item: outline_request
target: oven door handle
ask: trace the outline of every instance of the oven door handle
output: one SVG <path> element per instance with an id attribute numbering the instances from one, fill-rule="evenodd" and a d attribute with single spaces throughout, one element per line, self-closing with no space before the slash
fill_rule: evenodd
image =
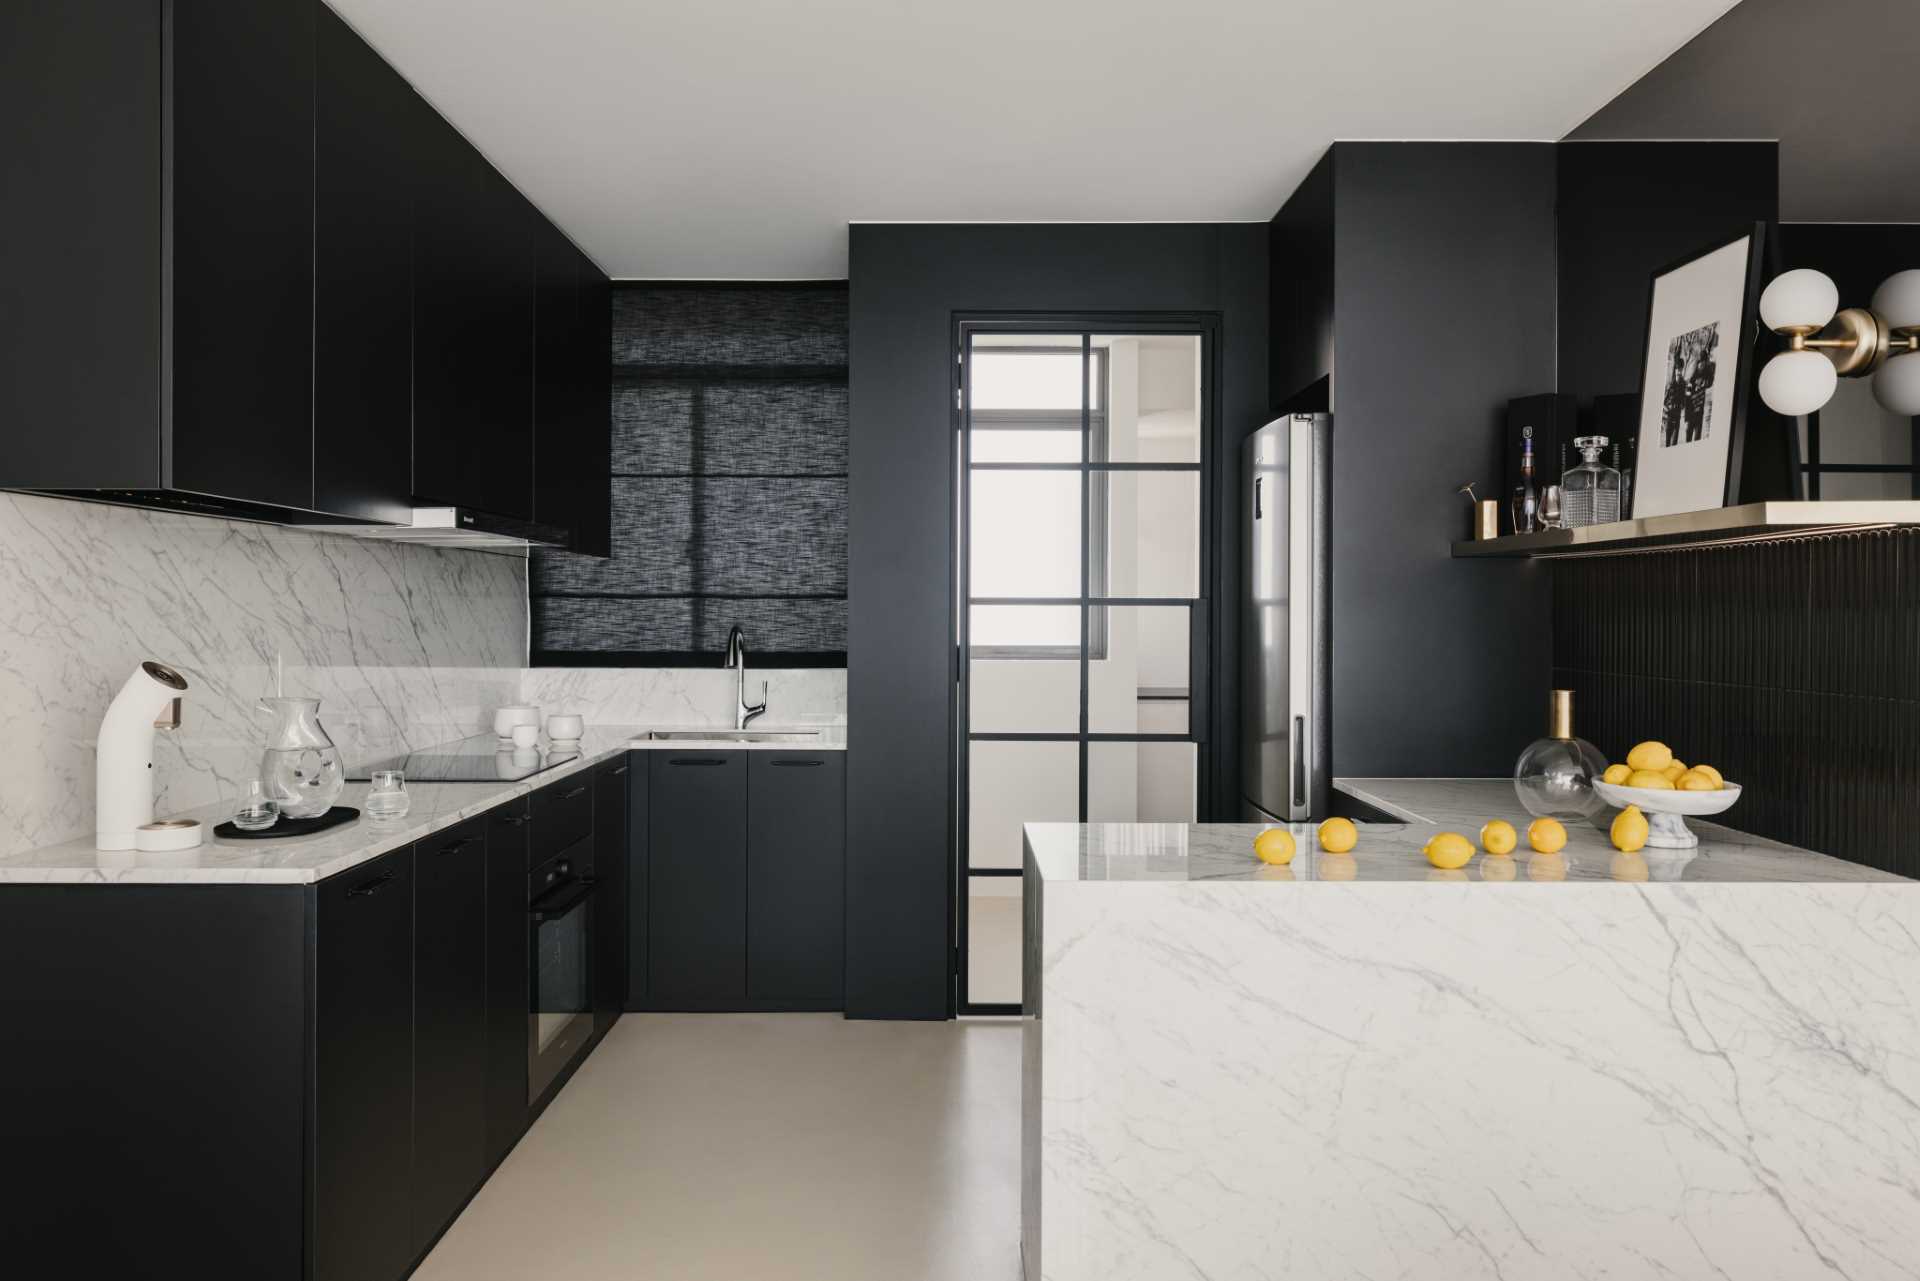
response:
<path id="1" fill-rule="evenodd" d="M 570 912 L 593 893 L 596 884 L 593 880 L 579 879 L 557 888 L 529 905 L 529 913 L 533 923 L 542 923 L 559 919 Z"/>

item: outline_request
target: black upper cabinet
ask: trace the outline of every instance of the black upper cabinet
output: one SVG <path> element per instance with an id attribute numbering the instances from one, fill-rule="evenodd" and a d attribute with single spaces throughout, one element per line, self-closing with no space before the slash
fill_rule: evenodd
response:
<path id="1" fill-rule="evenodd" d="M 486 819 L 474 818 L 418 843 L 415 848 L 415 887 L 412 1237 L 415 1252 L 426 1249 L 486 1174 L 488 1028 Z"/>
<path id="2" fill-rule="evenodd" d="M 170 459 L 162 459 L 168 487 L 294 508 L 313 507 L 312 382 L 315 14 L 313 0 L 200 0 L 162 7 L 171 25 L 172 294 L 167 311 L 173 338 Z"/>
<path id="3" fill-rule="evenodd" d="M 414 238 L 415 253 L 413 490 L 420 503 L 460 505 L 519 519 L 533 518 L 534 233 L 539 220 L 531 206 L 453 127 L 416 96 L 413 111 L 417 161 Z"/>
<path id="4" fill-rule="evenodd" d="M 1334 289 L 1334 170 L 1336 149 L 1329 149 L 1269 224 L 1270 317 L 1269 398 L 1272 409 L 1325 410 L 1324 391 L 1314 385 L 1332 374 Z"/>
<path id="5" fill-rule="evenodd" d="M 749 754 L 747 893 L 747 996 L 754 1003 L 836 1009 L 842 1005 L 845 820 L 844 752 L 757 752 Z"/>
<path id="6" fill-rule="evenodd" d="M 412 159 L 404 127 L 413 96 L 406 82 L 329 9 L 319 7 L 316 37 L 313 370 L 314 508 L 373 521 L 403 522 L 408 519 L 412 464 L 407 447 L 412 411 Z"/>
<path id="7" fill-rule="evenodd" d="M 317 1281 L 358 1281 L 402 1275 L 415 1253 L 409 1217 L 413 1090 L 413 850 L 406 847 L 320 884 L 315 892 L 313 1184 L 311 1274 Z"/>
<path id="8" fill-rule="evenodd" d="M 605 277 L 558 229 L 543 223 L 538 230 L 535 336 L 535 516 L 539 522 L 568 529 L 570 550 L 600 556 L 610 555 L 611 455 L 610 402 L 611 293 Z"/>

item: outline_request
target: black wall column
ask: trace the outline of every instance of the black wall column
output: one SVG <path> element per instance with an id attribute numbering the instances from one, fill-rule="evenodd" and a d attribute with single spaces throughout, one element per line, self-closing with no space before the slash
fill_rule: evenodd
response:
<path id="1" fill-rule="evenodd" d="M 953 324 L 955 312 L 1213 312 L 1221 315 L 1218 397 L 1222 481 L 1230 479 L 1240 438 L 1266 420 L 1267 276 L 1265 224 L 1131 225 L 857 225 L 851 228 L 847 967 L 846 1010 L 850 1017 L 940 1019 L 951 1014 L 952 820 L 956 728 L 952 720 L 954 567 Z M 1215 494 L 1216 579 L 1205 588 L 1221 605 L 1213 638 L 1214 794 L 1202 798 L 1202 816 L 1211 818 L 1236 780 L 1237 659 L 1238 505 Z"/>

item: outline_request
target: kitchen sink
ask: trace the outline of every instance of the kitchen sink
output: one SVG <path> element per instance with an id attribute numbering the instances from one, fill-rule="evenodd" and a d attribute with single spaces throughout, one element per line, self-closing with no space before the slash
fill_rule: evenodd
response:
<path id="1" fill-rule="evenodd" d="M 672 730 L 650 731 L 647 736 L 650 740 L 676 742 L 786 743 L 808 743 L 818 739 L 820 732 L 816 730 L 743 730 L 716 729 L 712 730 Z"/>

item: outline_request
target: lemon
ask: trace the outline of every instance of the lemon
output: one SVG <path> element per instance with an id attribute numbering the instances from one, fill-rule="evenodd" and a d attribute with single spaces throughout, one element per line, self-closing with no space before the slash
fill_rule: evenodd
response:
<path id="1" fill-rule="evenodd" d="M 1603 781 L 1609 784 L 1618 785 L 1625 785 L 1632 771 L 1629 766 L 1622 764 L 1614 764 L 1607 767 L 1603 775 Z"/>
<path id="2" fill-rule="evenodd" d="M 1259 833 L 1253 843 L 1254 853 L 1264 863 L 1283 866 L 1291 862 L 1295 854 L 1295 843 L 1291 833 L 1282 828 L 1270 828 Z"/>
<path id="3" fill-rule="evenodd" d="M 1473 844 L 1459 833 L 1441 832 L 1432 837 L 1422 849 L 1433 867 L 1448 870 L 1462 868 L 1473 858 L 1475 852 Z"/>
<path id="4" fill-rule="evenodd" d="M 1510 882 L 1516 879 L 1518 865 L 1512 856 L 1491 854 L 1480 861 L 1480 873 L 1483 880 L 1497 882 Z"/>
<path id="5" fill-rule="evenodd" d="M 1664 772 L 1644 769 L 1636 770 L 1630 775 L 1627 783 L 1629 787 L 1659 790 L 1673 790 L 1675 784 Z"/>
<path id="6" fill-rule="evenodd" d="M 1334 817 L 1324 821 L 1318 828 L 1318 841 L 1322 849 L 1330 853 L 1347 853 L 1355 848 L 1358 838 L 1357 827 L 1347 818 Z"/>
<path id="7" fill-rule="evenodd" d="M 1656 741 L 1645 741 L 1635 746 L 1628 754 L 1627 763 L 1632 770 L 1663 770 L 1673 759 L 1671 750 L 1663 743 Z"/>
<path id="8" fill-rule="evenodd" d="M 1661 771 L 1669 780 L 1675 782 L 1687 772 L 1687 767 L 1676 758 Z"/>
<path id="9" fill-rule="evenodd" d="M 1637 806 L 1630 805 L 1621 811 L 1613 820 L 1610 830 L 1610 837 L 1616 848 L 1625 853 L 1635 853 L 1644 847 L 1649 833 L 1648 821 Z"/>
<path id="10" fill-rule="evenodd" d="M 1481 846 L 1488 854 L 1503 855 L 1511 854 L 1518 844 L 1517 834 L 1512 825 L 1504 820 L 1495 819 L 1482 826 L 1479 834 Z"/>
<path id="11" fill-rule="evenodd" d="M 1706 791 L 1719 790 L 1718 786 L 1711 777 L 1695 769 L 1681 776 L 1676 783 L 1677 790 L 1696 791 Z"/>
<path id="12" fill-rule="evenodd" d="M 1568 838 L 1566 830 L 1559 821 L 1550 817 L 1541 817 L 1534 820 L 1528 827 L 1528 842 L 1534 851 L 1545 854 L 1555 854 L 1564 847 Z"/>
<path id="13" fill-rule="evenodd" d="M 1724 788 L 1725 784 L 1724 778 L 1718 769 L 1712 766 L 1703 764 L 1697 764 L 1692 767 L 1692 772 L 1706 776 L 1713 782 L 1716 790 Z"/>

